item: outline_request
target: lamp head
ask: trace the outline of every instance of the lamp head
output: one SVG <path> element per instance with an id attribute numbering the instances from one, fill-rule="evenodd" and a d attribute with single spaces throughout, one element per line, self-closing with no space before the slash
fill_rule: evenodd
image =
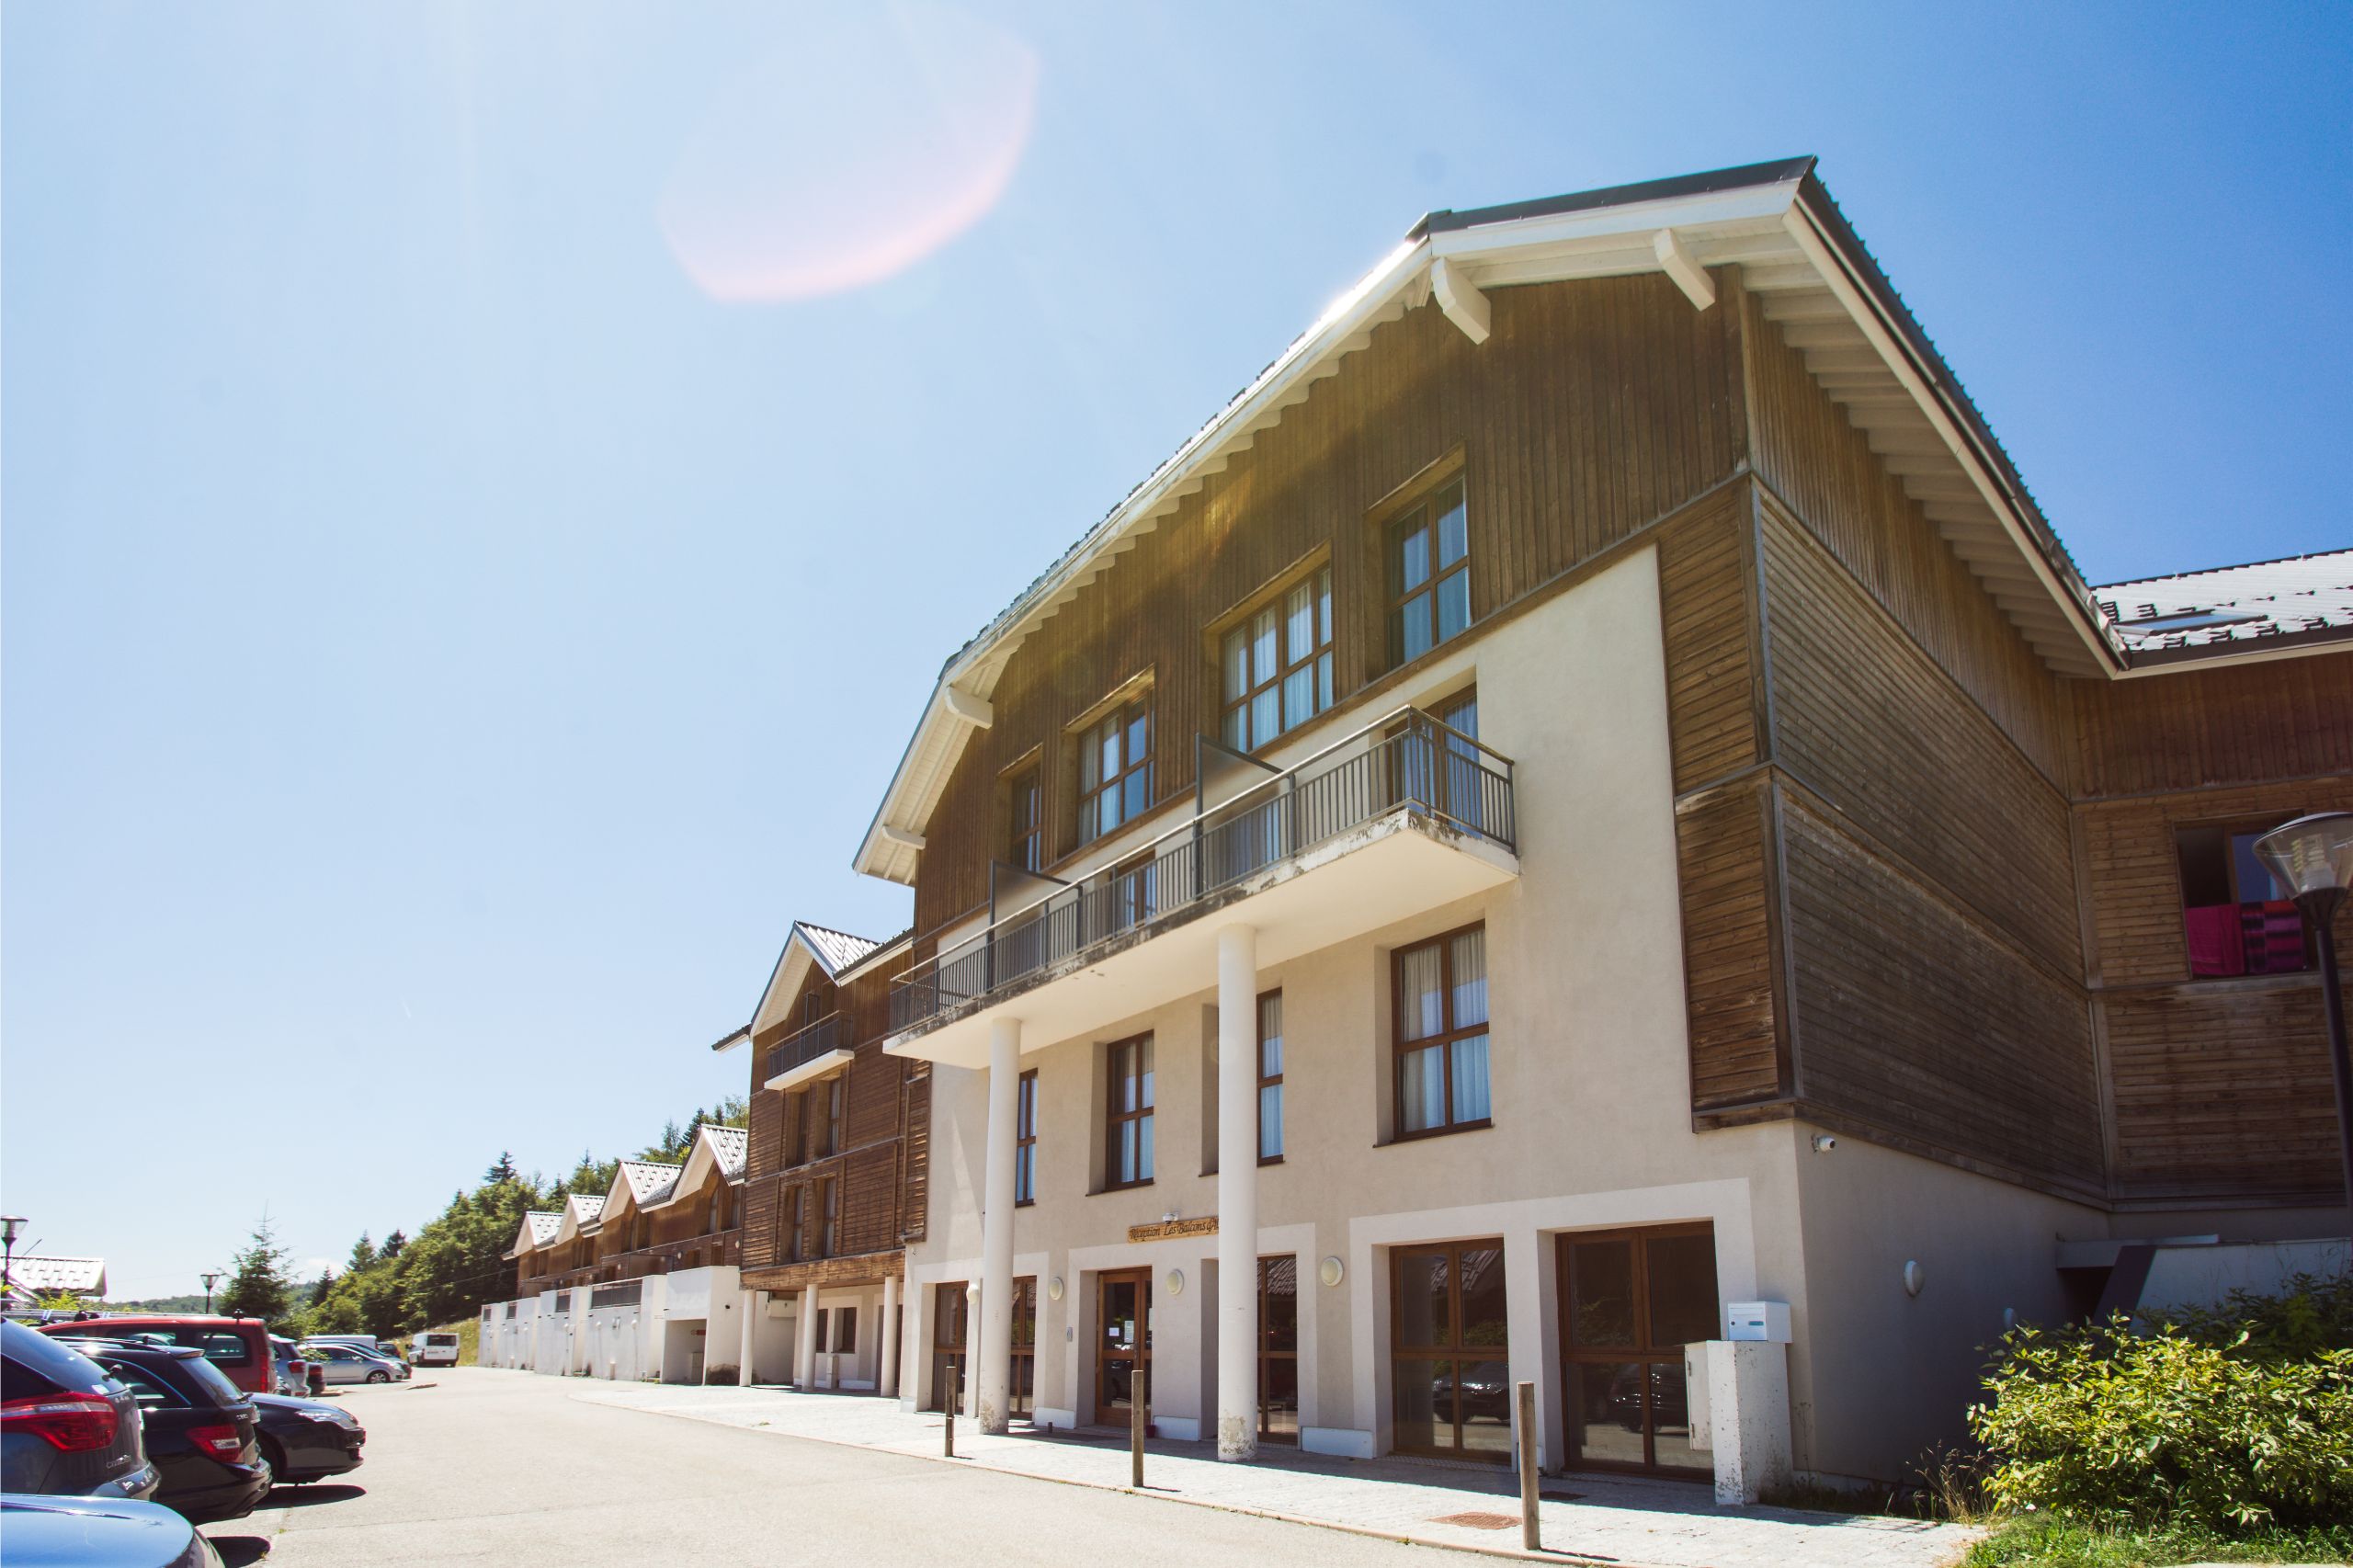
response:
<path id="1" fill-rule="evenodd" d="M 2336 812 L 2303 816 L 2268 831 L 2254 842 L 2256 855 L 2309 919 L 2325 925 L 2353 884 L 2353 813 Z"/>
<path id="2" fill-rule="evenodd" d="M 25 1216 L 0 1216 L 0 1242 L 12 1248 L 17 1239 L 19 1228 L 25 1221 Z"/>

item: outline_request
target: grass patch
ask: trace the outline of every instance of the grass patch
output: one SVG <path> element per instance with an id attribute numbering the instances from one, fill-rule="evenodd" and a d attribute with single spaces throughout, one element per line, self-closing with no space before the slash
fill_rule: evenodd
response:
<path id="1" fill-rule="evenodd" d="M 2113 1528 L 2063 1519 L 2010 1517 L 1990 1536 L 1974 1544 L 1962 1561 L 1962 1568 L 2154 1568 L 2198 1562 L 2338 1563 L 2353 1562 L 2353 1527 L 2334 1527 L 2305 1530 L 2261 1530 L 2230 1539 L 2190 1526 L 2156 1526 L 2146 1528 Z"/>

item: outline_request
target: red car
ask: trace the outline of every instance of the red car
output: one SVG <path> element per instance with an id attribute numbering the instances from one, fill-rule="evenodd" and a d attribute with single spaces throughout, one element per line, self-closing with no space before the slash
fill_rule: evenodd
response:
<path id="1" fill-rule="evenodd" d="M 236 1388 L 248 1393 L 273 1392 L 273 1366 L 267 1331 L 261 1319 L 218 1316 L 156 1314 L 108 1314 L 91 1318 L 37 1325 L 43 1334 L 68 1338 L 122 1338 L 140 1335 L 161 1335 L 175 1345 L 199 1350 Z"/>

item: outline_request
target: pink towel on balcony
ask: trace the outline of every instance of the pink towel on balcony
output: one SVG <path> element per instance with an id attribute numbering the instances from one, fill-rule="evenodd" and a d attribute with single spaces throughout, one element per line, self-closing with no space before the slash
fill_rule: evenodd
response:
<path id="1" fill-rule="evenodd" d="M 2247 945 L 2243 933 L 2240 906 L 2234 904 L 2185 908 L 2184 920 L 2190 970 L 2192 976 L 2223 976 L 2245 973 Z"/>
<path id="2" fill-rule="evenodd" d="M 2285 900 L 2246 903 L 2240 906 L 2245 971 L 2263 973 L 2298 972 L 2306 969 L 2303 924 L 2296 904 Z"/>

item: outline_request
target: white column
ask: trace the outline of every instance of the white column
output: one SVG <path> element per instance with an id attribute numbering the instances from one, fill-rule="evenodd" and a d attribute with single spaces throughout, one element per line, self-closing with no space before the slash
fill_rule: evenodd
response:
<path id="1" fill-rule="evenodd" d="M 895 1398 L 897 1392 L 900 1346 L 897 1324 L 900 1286 L 898 1276 L 885 1276 L 881 1323 L 878 1328 L 880 1357 L 877 1381 L 877 1393 L 883 1398 Z"/>
<path id="2" fill-rule="evenodd" d="M 803 1288 L 797 1324 L 794 1382 L 804 1392 L 814 1388 L 815 1381 L 815 1359 L 817 1352 L 817 1287 L 813 1283 Z"/>
<path id="3" fill-rule="evenodd" d="M 741 1331 L 741 1351 L 739 1360 L 738 1387 L 749 1387 L 754 1381 L 754 1361 L 756 1324 L 763 1314 L 767 1291 L 748 1290 L 741 1293 L 739 1310 L 742 1315 Z"/>
<path id="4" fill-rule="evenodd" d="M 1009 1427 L 1013 1235 L 1015 1210 L 1015 1163 L 1021 1020 L 1002 1017 L 992 1020 L 990 1044 L 979 1335 L 972 1378 L 978 1396 L 978 1427 L 984 1434 L 1004 1434 Z"/>
<path id="5" fill-rule="evenodd" d="M 1232 925 L 1219 931 L 1217 961 L 1219 1051 L 1218 1119 L 1217 1456 L 1222 1461 L 1255 1459 L 1257 1418 L 1260 1328 L 1257 1292 L 1257 983 L 1255 928 Z"/>

